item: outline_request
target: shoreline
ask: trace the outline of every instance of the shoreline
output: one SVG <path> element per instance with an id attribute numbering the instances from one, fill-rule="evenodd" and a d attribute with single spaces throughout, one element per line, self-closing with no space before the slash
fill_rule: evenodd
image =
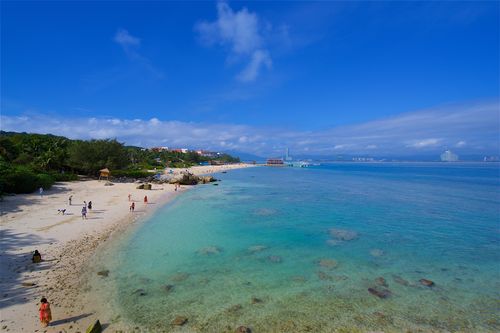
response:
<path id="1" fill-rule="evenodd" d="M 92 294 L 88 288 L 89 275 L 85 272 L 107 241 L 129 230 L 136 223 L 146 221 L 149 216 L 192 186 L 182 186 L 180 191 L 174 191 L 174 185 L 166 184 L 154 184 L 152 190 L 138 190 L 135 183 L 116 183 L 112 186 L 104 186 L 105 182 L 93 181 L 84 181 L 57 183 L 41 197 L 36 193 L 6 197 L 1 204 L 1 250 L 0 263 L 3 268 L 0 277 L 0 293 L 2 297 L 0 303 L 0 326 L 4 332 L 82 332 L 103 313 L 99 306 L 91 301 L 84 301 Z M 49 327 L 43 329 L 38 320 L 38 305 L 41 297 L 47 297 L 51 304 L 53 321 Z M 216 173 L 239 168 L 252 167 L 247 164 L 217 166 L 197 166 L 187 169 L 197 175 Z M 93 209 L 89 211 L 88 220 L 82 221 L 80 210 L 86 197 L 93 202 Z M 36 248 L 40 251 L 44 260 L 41 264 L 31 264 L 31 254 Z M 134 213 L 129 212 L 128 192 L 131 194 L 137 208 Z M 147 207 L 141 200 L 144 194 L 148 196 Z M 73 194 L 73 202 L 70 207 L 66 199 Z M 66 215 L 58 214 L 58 209 L 66 209 Z M 186 169 L 174 169 L 175 174 Z"/>

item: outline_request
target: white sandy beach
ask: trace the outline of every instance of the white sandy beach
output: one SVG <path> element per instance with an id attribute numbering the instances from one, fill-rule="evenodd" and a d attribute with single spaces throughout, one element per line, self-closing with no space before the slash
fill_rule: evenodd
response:
<path id="1" fill-rule="evenodd" d="M 42 198 L 38 193 L 24 195 L 6 196 L 0 204 L 1 210 L 0 265 L 1 269 L 0 280 L 0 329 L 5 332 L 84 332 L 91 323 L 100 318 L 92 304 L 86 303 L 80 298 L 81 272 L 87 259 L 91 257 L 98 246 L 107 240 L 112 234 L 123 230 L 139 219 L 143 218 L 189 187 L 183 185 L 180 191 L 174 191 L 174 185 L 165 184 L 154 185 L 151 191 L 136 189 L 137 183 L 116 183 L 112 186 L 104 186 L 105 181 L 90 180 L 85 181 L 58 183 L 44 193 Z M 53 321 L 49 327 L 42 328 L 38 319 L 38 310 L 39 300 L 45 296 L 51 304 Z M 188 169 L 195 174 L 205 174 L 250 166 L 245 164 L 222 166 L 199 166 Z M 81 211 L 84 202 L 92 201 L 93 207 L 89 212 L 86 220 L 81 219 Z M 31 255 L 36 248 L 40 251 L 44 261 L 39 264 L 31 264 Z M 136 205 L 134 214 L 129 211 L 128 193 Z M 143 204 L 144 195 L 148 195 L 148 204 Z M 67 209 L 64 215 L 58 213 L 58 209 Z M 67 202 L 70 195 L 72 196 L 72 206 Z M 174 169 L 175 173 L 185 170 Z"/>

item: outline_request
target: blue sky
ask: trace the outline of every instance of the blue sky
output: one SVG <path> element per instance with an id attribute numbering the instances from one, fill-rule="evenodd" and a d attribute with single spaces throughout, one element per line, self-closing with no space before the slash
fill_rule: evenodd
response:
<path id="1" fill-rule="evenodd" d="M 115 137 L 128 144 L 147 146 L 159 145 L 243 151 L 263 155 L 275 155 L 288 146 L 296 153 L 329 155 L 346 153 L 380 155 L 403 154 L 435 154 L 447 148 L 466 154 L 498 154 L 500 129 L 499 112 L 499 2 L 105 2 L 1 2 L 1 10 L 1 128 L 5 130 L 60 134 L 75 138 L 96 138 Z"/>

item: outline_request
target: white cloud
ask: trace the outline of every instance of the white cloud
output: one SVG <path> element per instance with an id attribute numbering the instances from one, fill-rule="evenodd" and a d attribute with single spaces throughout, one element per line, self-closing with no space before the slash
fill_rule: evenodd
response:
<path id="1" fill-rule="evenodd" d="M 114 40 L 117 43 L 123 46 L 124 47 L 135 46 L 139 46 L 140 44 L 140 39 L 131 35 L 130 34 L 127 30 L 123 29 L 119 29 L 115 35 Z"/>
<path id="2" fill-rule="evenodd" d="M 418 140 L 408 145 L 408 147 L 421 148 L 423 148 L 431 146 L 435 146 L 439 144 L 441 140 L 441 139 L 430 138 L 428 139 Z"/>
<path id="3" fill-rule="evenodd" d="M 247 82 L 255 80 L 263 67 L 270 69 L 272 62 L 269 51 L 265 47 L 264 38 L 262 32 L 262 26 L 256 13 L 253 13 L 244 8 L 239 11 L 234 12 L 226 2 L 219 2 L 217 5 L 217 20 L 210 22 L 203 21 L 197 24 L 195 28 L 199 33 L 202 41 L 208 45 L 218 44 L 230 49 L 228 59 L 239 61 L 244 60 L 249 62 L 247 66 L 243 69 L 237 77 L 240 81 Z"/>
<path id="4" fill-rule="evenodd" d="M 113 40 L 120 45 L 127 56 L 130 60 L 138 64 L 158 79 L 164 78 L 163 72 L 153 66 L 149 58 L 146 57 L 139 53 L 139 48 L 141 44 L 141 40 L 137 37 L 131 35 L 127 30 L 123 29 L 119 29 L 116 33 Z"/>
<path id="5" fill-rule="evenodd" d="M 448 147 L 460 147 L 463 153 L 495 154 L 500 148 L 499 107 L 497 103 L 484 103 L 480 104 L 452 106 L 401 114 L 395 117 L 368 122 L 356 125 L 345 126 L 319 131 L 308 131 L 292 130 L 276 127 L 270 128 L 230 124 L 209 124 L 162 120 L 157 118 L 144 119 L 82 118 L 57 117 L 40 114 L 9 116 L 0 116 L 2 130 L 19 132 L 48 133 L 81 139 L 100 138 L 116 138 L 125 143 L 148 147 L 161 145 L 220 150 L 235 150 L 253 153 L 263 156 L 278 156 L 289 146 L 293 156 L 302 153 L 325 155 L 336 153 L 353 154 L 391 155 L 427 153 L 438 154 Z"/>
<path id="6" fill-rule="evenodd" d="M 260 71 L 261 67 L 267 67 L 268 69 L 272 67 L 272 61 L 268 51 L 258 50 L 253 53 L 253 54 L 250 62 L 244 70 L 239 74 L 237 78 L 241 81 L 245 82 L 254 81 L 257 77 Z"/>

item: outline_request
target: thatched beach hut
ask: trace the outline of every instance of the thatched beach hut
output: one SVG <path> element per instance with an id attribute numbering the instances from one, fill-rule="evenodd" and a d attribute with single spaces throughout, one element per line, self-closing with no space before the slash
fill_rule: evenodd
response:
<path id="1" fill-rule="evenodd" d="M 110 172 L 111 171 L 107 168 L 104 168 L 99 171 L 100 173 L 99 180 L 104 179 L 102 178 L 106 178 L 106 180 L 109 180 Z"/>

